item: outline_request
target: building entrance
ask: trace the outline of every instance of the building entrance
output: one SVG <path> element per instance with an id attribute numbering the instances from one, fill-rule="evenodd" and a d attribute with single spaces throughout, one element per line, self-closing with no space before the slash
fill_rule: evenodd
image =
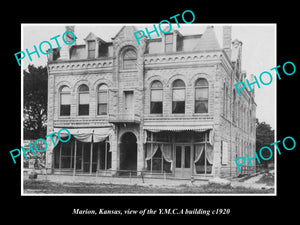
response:
<path id="1" fill-rule="evenodd" d="M 182 144 L 180 145 L 175 145 L 175 156 L 176 160 L 175 167 L 175 176 L 177 177 L 186 178 L 190 178 L 192 173 L 191 172 L 192 163 L 191 162 L 192 157 L 191 145 Z"/>
<path id="2" fill-rule="evenodd" d="M 119 174 L 127 174 L 126 170 L 131 171 L 136 171 L 137 169 L 137 140 L 136 136 L 132 133 L 130 132 L 126 132 L 128 133 L 123 134 L 121 138 L 120 151 L 120 167 L 121 173 Z"/>

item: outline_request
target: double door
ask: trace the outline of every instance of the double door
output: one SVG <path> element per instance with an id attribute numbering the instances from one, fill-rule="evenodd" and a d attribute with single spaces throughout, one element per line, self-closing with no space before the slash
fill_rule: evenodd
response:
<path id="1" fill-rule="evenodd" d="M 176 177 L 185 178 L 190 178 L 192 174 L 192 150 L 191 145 L 181 144 L 177 144 L 179 145 L 175 145 L 175 175 Z"/>

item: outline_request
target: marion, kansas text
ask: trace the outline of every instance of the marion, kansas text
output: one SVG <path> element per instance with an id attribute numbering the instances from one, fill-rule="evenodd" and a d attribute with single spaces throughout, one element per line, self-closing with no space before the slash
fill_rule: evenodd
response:
<path id="1" fill-rule="evenodd" d="M 99 210 L 87 209 L 82 209 L 76 208 L 78 209 L 73 209 L 73 210 L 72 214 L 85 215 L 96 215 L 100 214 L 115 215 L 122 215 L 122 211 L 120 210 L 110 210 L 102 209 L 100 208 Z"/>

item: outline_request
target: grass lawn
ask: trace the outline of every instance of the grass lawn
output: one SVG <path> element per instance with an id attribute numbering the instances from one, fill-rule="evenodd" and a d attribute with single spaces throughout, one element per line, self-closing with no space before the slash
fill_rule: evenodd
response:
<path id="1" fill-rule="evenodd" d="M 41 194 L 39 193 L 47 194 L 74 194 L 78 193 L 85 194 L 113 194 L 111 193 L 120 194 L 130 193 L 145 194 L 163 194 L 172 193 L 183 194 L 218 193 L 222 194 L 257 193 L 273 193 L 275 190 L 263 190 L 250 188 L 225 186 L 214 184 L 209 184 L 200 186 L 196 186 L 182 185 L 175 187 L 168 187 L 146 186 L 135 185 L 113 184 L 98 184 L 76 183 L 58 183 L 46 181 L 24 180 L 24 194 Z"/>

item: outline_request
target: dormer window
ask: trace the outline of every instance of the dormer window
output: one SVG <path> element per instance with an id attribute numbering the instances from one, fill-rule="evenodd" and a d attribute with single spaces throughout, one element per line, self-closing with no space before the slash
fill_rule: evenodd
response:
<path id="1" fill-rule="evenodd" d="M 173 34 L 169 34 L 165 35 L 165 52 L 172 52 L 173 50 Z"/>
<path id="2" fill-rule="evenodd" d="M 88 58 L 91 59 L 95 58 L 96 47 L 96 43 L 93 39 L 92 41 L 89 41 L 87 42 L 88 46 Z"/>

